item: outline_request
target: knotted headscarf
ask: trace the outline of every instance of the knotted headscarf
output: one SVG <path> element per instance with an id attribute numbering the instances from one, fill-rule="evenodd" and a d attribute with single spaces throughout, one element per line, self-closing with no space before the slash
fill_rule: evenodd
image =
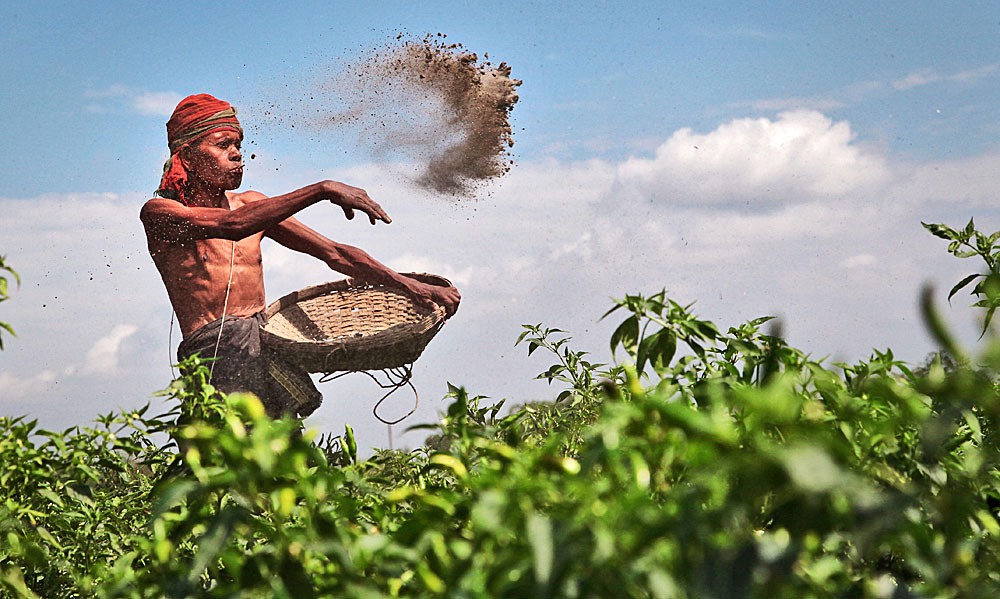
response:
<path id="1" fill-rule="evenodd" d="M 219 100 L 208 94 L 190 95 L 178 104 L 166 125 L 168 142 L 171 155 L 164 165 L 164 172 L 156 195 L 177 200 L 184 204 L 184 190 L 188 177 L 187 169 L 179 153 L 181 148 L 215 131 L 222 130 L 232 130 L 238 133 L 242 139 L 243 131 L 236 117 L 237 110 L 227 102 Z"/>

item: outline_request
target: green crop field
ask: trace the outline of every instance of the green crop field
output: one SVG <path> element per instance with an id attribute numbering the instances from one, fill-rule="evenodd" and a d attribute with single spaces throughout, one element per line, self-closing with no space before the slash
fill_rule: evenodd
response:
<path id="1" fill-rule="evenodd" d="M 214 598 L 413 597 L 481 598 L 628 597 L 671 598 L 1000 597 L 1000 345 L 988 342 L 993 312 L 1000 303 L 999 234 L 982 234 L 971 221 L 964 229 L 925 225 L 954 255 L 982 261 L 947 297 L 968 289 L 983 312 L 984 342 L 972 351 L 956 345 L 929 289 L 922 298 L 923 321 L 941 348 L 926 364 L 910 367 L 883 350 L 857 365 L 820 362 L 783 342 L 778 323 L 765 317 L 723 328 L 661 294 L 625 296 L 605 316 L 622 320 L 610 340 L 614 364 L 593 364 L 564 331 L 527 325 L 517 343 L 529 353 L 548 352 L 553 365 L 538 376 L 552 383 L 554 401 L 506 408 L 452 386 L 447 410 L 424 446 L 412 452 L 383 451 L 360 461 L 350 428 L 335 440 L 297 434 L 297 422 L 269 420 L 253 396 L 220 397 L 206 381 L 207 371 L 193 360 L 166 391 L 174 411 L 153 417 L 146 410 L 100 416 L 94 425 L 52 433 L 23 418 L 0 418 L 0 597 Z"/>

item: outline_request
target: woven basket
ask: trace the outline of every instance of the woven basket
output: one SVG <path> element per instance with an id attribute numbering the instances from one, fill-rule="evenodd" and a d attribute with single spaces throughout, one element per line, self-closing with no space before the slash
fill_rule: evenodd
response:
<path id="1" fill-rule="evenodd" d="M 262 344 L 309 372 L 380 370 L 400 367 L 413 363 L 444 323 L 445 312 L 443 306 L 432 310 L 419 306 L 408 294 L 394 288 L 346 279 L 305 288 L 289 294 L 270 304 L 266 310 L 268 321 L 262 332 Z M 448 287 L 452 284 L 444 277 L 420 273 L 406 273 L 407 276 L 428 284 Z"/>

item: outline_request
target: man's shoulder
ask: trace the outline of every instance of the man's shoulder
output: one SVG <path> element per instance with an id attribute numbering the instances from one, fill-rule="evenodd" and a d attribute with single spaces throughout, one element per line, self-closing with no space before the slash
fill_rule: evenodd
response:
<path id="1" fill-rule="evenodd" d="M 256 191 L 250 190 L 237 193 L 231 192 L 227 192 L 228 197 L 230 198 L 231 204 L 235 207 L 244 204 L 266 199 L 268 196 Z"/>
<path id="2" fill-rule="evenodd" d="M 144 222 L 148 222 L 151 217 L 164 210 L 169 210 L 179 203 L 175 200 L 157 196 L 146 201 L 140 209 L 140 219 Z"/>

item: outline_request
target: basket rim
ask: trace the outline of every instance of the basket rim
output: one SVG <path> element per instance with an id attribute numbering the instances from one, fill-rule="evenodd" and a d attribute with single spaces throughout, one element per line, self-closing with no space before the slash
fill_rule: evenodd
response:
<path id="1" fill-rule="evenodd" d="M 395 337 L 401 329 L 415 329 L 414 338 L 444 322 L 445 308 L 438 305 L 434 310 L 428 311 L 416 321 L 398 324 L 372 332 L 334 340 L 322 341 L 296 340 L 268 330 L 266 325 L 261 330 L 270 342 L 278 344 L 284 349 L 299 350 L 341 349 L 349 347 L 354 343 L 362 342 L 366 345 L 376 343 L 383 337 Z M 269 304 L 265 310 L 265 315 L 269 319 L 283 309 L 300 302 L 334 292 L 361 291 L 368 289 L 378 289 L 401 295 L 413 301 L 412 297 L 402 290 L 385 284 L 369 282 L 354 276 L 343 279 L 306 287 L 287 294 Z M 451 288 L 451 282 L 444 277 L 428 273 L 398 273 L 427 284 Z M 419 306 L 415 306 L 418 311 L 426 310 Z"/>

